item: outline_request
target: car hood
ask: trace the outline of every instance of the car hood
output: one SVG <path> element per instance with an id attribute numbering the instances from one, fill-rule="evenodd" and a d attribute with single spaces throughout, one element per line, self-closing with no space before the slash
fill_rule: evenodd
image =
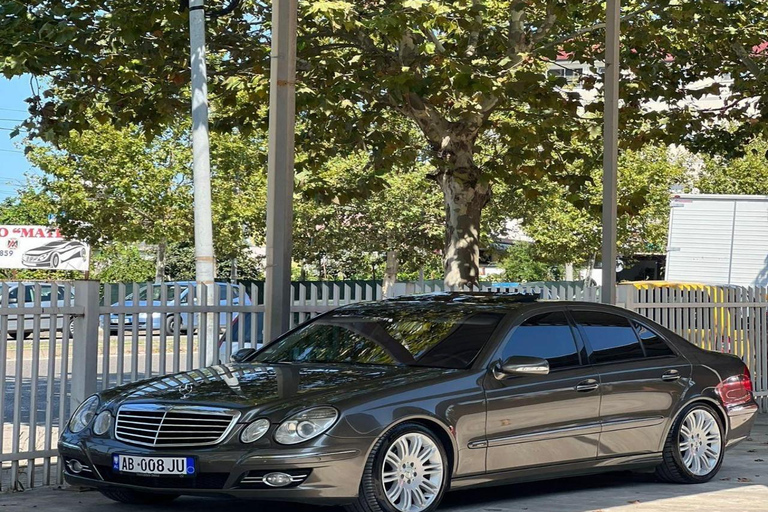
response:
<path id="1" fill-rule="evenodd" d="M 46 254 L 53 252 L 56 249 L 54 248 L 44 246 L 40 246 L 42 247 L 33 248 L 26 251 L 23 255 L 30 256 L 38 256 Z"/>
<path id="2" fill-rule="evenodd" d="M 103 392 L 102 398 L 117 405 L 124 402 L 141 402 L 216 405 L 237 408 L 251 408 L 258 407 L 265 413 L 275 408 L 280 409 L 292 405 L 332 404 L 341 400 L 385 388 L 389 390 L 396 386 L 412 384 L 455 373 L 460 370 L 415 367 L 332 364 L 227 364 L 210 367 L 142 381 Z"/>

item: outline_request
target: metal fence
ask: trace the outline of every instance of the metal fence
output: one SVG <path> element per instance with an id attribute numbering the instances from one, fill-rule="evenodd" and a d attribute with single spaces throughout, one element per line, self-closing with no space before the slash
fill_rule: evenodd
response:
<path id="1" fill-rule="evenodd" d="M 216 283 L 213 303 L 208 303 L 205 285 L 194 283 L 137 283 L 102 286 L 91 281 L 51 283 L 0 283 L 0 414 L 3 428 L 0 432 L 0 489 L 13 490 L 62 482 L 55 447 L 59 434 L 73 409 L 83 399 L 98 390 L 172 372 L 182 372 L 205 366 L 207 361 L 228 360 L 234 350 L 261 343 L 264 313 L 263 283 L 233 284 Z M 658 322 L 703 347 L 742 355 L 752 370 L 754 384 L 764 410 L 768 409 L 768 378 L 767 289 L 725 289 L 718 291 L 681 293 L 620 287 L 625 306 Z M 383 293 L 378 282 L 313 282 L 293 283 L 291 326 L 342 305 L 381 298 Z M 600 300 L 600 289 L 578 283 L 542 282 L 498 287 L 486 282 L 480 289 L 488 291 L 537 294 L 546 300 Z M 443 292 L 442 282 L 428 281 L 396 284 L 395 295 Z"/>
<path id="2" fill-rule="evenodd" d="M 619 285 L 617 294 L 622 305 L 660 324 L 704 349 L 737 355 L 747 364 L 751 371 L 754 391 L 762 412 L 768 412 L 768 287 L 752 287 L 693 285 L 662 286 L 638 284 Z"/>

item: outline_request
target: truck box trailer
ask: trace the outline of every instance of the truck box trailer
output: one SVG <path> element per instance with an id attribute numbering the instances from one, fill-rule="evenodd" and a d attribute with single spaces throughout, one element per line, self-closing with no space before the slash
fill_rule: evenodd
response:
<path id="1" fill-rule="evenodd" d="M 674 196 L 671 202 L 667 249 L 666 281 L 747 286 L 768 286 L 768 196 L 688 194 Z"/>

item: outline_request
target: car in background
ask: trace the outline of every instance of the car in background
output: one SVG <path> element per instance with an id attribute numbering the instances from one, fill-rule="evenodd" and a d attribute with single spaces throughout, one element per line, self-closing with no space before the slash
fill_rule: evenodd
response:
<path id="1" fill-rule="evenodd" d="M 147 330 L 148 326 L 153 330 L 160 330 L 164 324 L 166 333 L 173 333 L 176 329 L 176 322 L 178 317 L 180 332 L 186 332 L 191 328 L 197 328 L 199 321 L 199 314 L 193 314 L 190 323 L 190 315 L 187 311 L 176 314 L 162 310 L 168 307 L 179 305 L 185 306 L 196 303 L 197 283 L 193 281 L 175 281 L 139 286 L 137 297 L 133 292 L 126 294 L 124 302 L 114 302 L 111 307 L 134 306 L 144 307 L 150 311 L 136 314 L 125 314 L 122 326 L 124 330 L 132 330 L 135 322 L 138 330 Z M 240 287 L 227 283 L 215 282 L 219 305 L 223 306 L 232 305 L 251 305 L 251 300 L 246 292 L 240 293 Z M 112 312 L 109 317 L 110 331 L 116 331 L 120 329 L 120 315 Z M 219 317 L 219 328 L 225 328 L 229 320 L 226 312 L 220 312 Z M 227 299 L 228 289 L 231 289 L 231 303 Z M 233 312 L 230 318 L 236 318 L 239 313 Z"/>
<path id="2" fill-rule="evenodd" d="M 26 308 L 51 307 L 54 302 L 52 295 L 54 287 L 49 283 L 40 283 L 39 289 L 34 282 L 0 282 L 0 307 L 18 308 L 22 311 Z M 56 287 L 56 298 L 55 302 L 59 306 L 71 305 L 74 300 L 74 288 L 70 287 L 69 301 L 66 300 L 66 288 L 62 285 Z M 8 315 L 6 331 L 8 340 L 16 338 L 18 330 L 18 316 Z M 34 330 L 34 314 L 26 314 L 23 321 L 23 337 L 28 337 Z M 40 314 L 40 332 L 51 330 L 51 314 Z M 63 315 L 56 315 L 56 329 L 60 332 L 64 327 L 64 319 Z M 70 317 L 66 327 L 72 336 L 74 329 L 74 318 Z M 3 301 L 7 295 L 7 305 Z M 23 292 L 20 292 L 23 284 Z M 23 293 L 23 297 L 18 296 Z"/>
<path id="3" fill-rule="evenodd" d="M 705 351 L 663 327 L 629 310 L 596 303 L 541 301 L 536 297 L 480 293 L 443 293 L 347 305 L 303 323 L 260 350 L 240 349 L 237 363 L 221 364 L 123 385 L 89 396 L 75 411 L 58 441 L 66 481 L 73 486 L 95 488 L 112 500 L 140 505 L 169 502 L 181 495 L 224 496 L 348 506 L 347 511 L 434 512 L 447 490 L 624 470 L 651 470 L 663 481 L 692 484 L 710 481 L 719 471 L 728 448 L 747 438 L 758 413 L 748 366 L 736 356 Z"/>
<path id="4" fill-rule="evenodd" d="M 58 268 L 60 264 L 79 258 L 83 260 L 87 259 L 87 245 L 81 242 L 70 240 L 55 240 L 41 246 L 30 249 L 23 253 L 22 258 L 22 265 L 33 268 L 42 267 Z"/>

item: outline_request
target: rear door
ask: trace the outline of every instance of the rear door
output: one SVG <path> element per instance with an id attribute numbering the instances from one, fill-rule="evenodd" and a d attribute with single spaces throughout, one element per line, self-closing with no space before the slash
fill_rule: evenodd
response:
<path id="1" fill-rule="evenodd" d="M 599 372 L 602 391 L 600 410 L 601 430 L 598 456 L 604 457 L 659 452 L 668 420 L 676 409 L 689 383 L 691 368 L 690 363 L 683 357 L 675 352 L 662 336 L 647 323 L 611 310 L 572 306 L 571 313 L 587 346 L 589 360 Z"/>
<path id="2" fill-rule="evenodd" d="M 490 371 L 485 379 L 487 402 L 487 468 L 488 472 L 562 462 L 596 459 L 599 436 L 599 384 L 597 371 L 586 365 L 586 352 L 568 320 L 563 307 L 536 308 L 512 328 L 493 359 L 500 362 L 511 356 L 530 356 L 546 358 L 550 365 L 550 373 L 546 375 L 518 375 L 499 380 Z"/>

